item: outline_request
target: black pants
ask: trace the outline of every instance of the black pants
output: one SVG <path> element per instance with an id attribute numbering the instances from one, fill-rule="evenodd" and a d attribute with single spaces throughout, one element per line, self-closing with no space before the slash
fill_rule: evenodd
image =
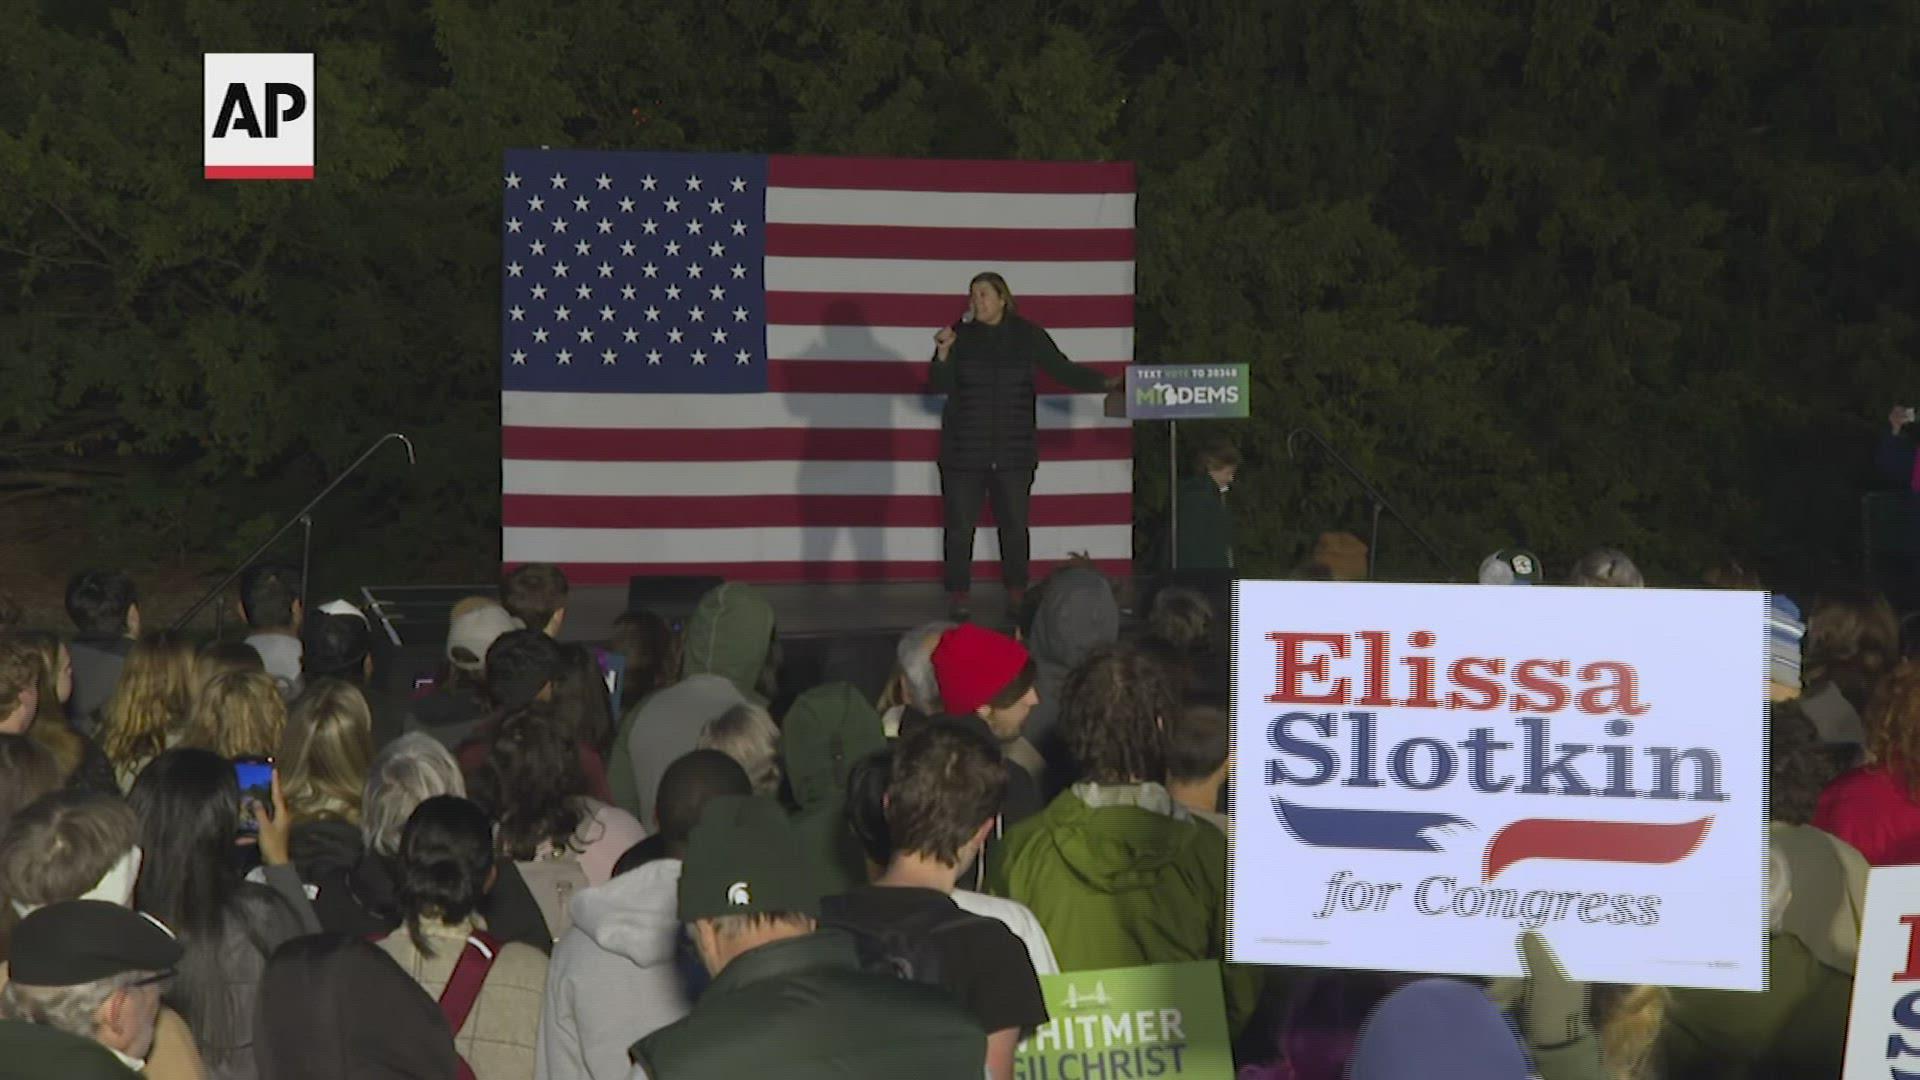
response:
<path id="1" fill-rule="evenodd" d="M 965 591 L 970 587 L 975 532 L 983 494 L 990 499 L 996 519 L 1002 566 L 1002 582 L 1010 589 L 1024 589 L 1027 585 L 1030 550 L 1028 521 L 1030 496 L 1035 474 L 1033 467 L 1018 469 L 992 468 L 979 469 L 940 467 L 944 516 L 944 585 L 949 592 Z"/>

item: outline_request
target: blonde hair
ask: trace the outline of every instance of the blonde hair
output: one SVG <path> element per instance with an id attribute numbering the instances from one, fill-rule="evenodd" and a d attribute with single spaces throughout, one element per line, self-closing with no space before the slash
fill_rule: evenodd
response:
<path id="1" fill-rule="evenodd" d="M 1653 1080 L 1656 1074 L 1657 1047 L 1671 1001 L 1671 994 L 1666 987 L 1643 985 L 1602 985 L 1594 987 L 1593 1004 L 1607 1075 L 1613 1080 Z"/>
<path id="2" fill-rule="evenodd" d="M 196 701 L 181 744 L 209 750 L 228 758 L 271 755 L 282 739 L 287 723 L 287 711 L 274 678 L 262 672 L 234 671 L 217 675 L 206 684 Z"/>
<path id="3" fill-rule="evenodd" d="M 165 631 L 139 638 L 130 649 L 114 692 L 103 709 L 101 749 L 116 767 L 127 772 L 166 749 L 169 737 L 186 722 L 192 704 L 194 651 L 184 639 Z"/>
<path id="4" fill-rule="evenodd" d="M 58 675 L 64 643 L 54 634 L 36 631 L 18 633 L 18 639 L 37 654 L 40 665 L 38 680 L 39 701 L 35 720 L 28 733 L 32 740 L 52 755 L 64 779 L 71 776 L 81 763 L 85 749 L 83 740 L 68 726 L 65 707 L 58 697 Z"/>
<path id="5" fill-rule="evenodd" d="M 302 820 L 329 819 L 359 824 L 362 796 L 373 758 L 370 710 L 360 690 L 342 679 L 328 678 L 313 681 L 293 704 L 277 761 L 288 806 Z"/>
<path id="6" fill-rule="evenodd" d="M 778 754 L 780 733 L 770 714 L 760 706 L 744 703 L 731 708 L 708 723 L 696 741 L 696 749 L 717 749 L 739 764 L 750 780 L 755 794 L 770 797 L 777 795 L 782 777 Z"/>

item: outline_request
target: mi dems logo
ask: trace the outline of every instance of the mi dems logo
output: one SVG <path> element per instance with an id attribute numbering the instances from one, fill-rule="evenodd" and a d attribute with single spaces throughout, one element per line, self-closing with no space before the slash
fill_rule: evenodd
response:
<path id="1" fill-rule="evenodd" d="M 203 142 L 205 179 L 312 179 L 314 175 L 314 54 L 211 54 L 205 54 Z"/>
<path id="2" fill-rule="evenodd" d="M 1176 386 L 1169 383 L 1157 383 L 1139 387 L 1135 392 L 1137 404 L 1161 407 L 1202 405 L 1239 406 L 1242 402 L 1240 387 L 1236 385 L 1198 385 Z"/>

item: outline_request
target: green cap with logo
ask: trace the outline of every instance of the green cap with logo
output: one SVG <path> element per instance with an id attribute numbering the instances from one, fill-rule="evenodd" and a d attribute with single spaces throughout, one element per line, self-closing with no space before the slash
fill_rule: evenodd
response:
<path id="1" fill-rule="evenodd" d="M 780 806 L 761 796 L 731 795 L 715 798 L 706 804 L 689 838 L 678 884 L 678 914 L 682 923 L 730 915 L 779 912 L 818 916 L 822 886 L 806 853 L 806 845 Z"/>

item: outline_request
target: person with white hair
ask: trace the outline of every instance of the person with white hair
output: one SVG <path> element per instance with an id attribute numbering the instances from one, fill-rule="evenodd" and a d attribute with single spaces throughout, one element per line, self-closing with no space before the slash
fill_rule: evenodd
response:
<path id="1" fill-rule="evenodd" d="M 68 900 L 41 908 L 22 921 L 10 960 L 12 980 L 0 992 L 0 1077 L 61 1077 L 67 1080 L 117 1080 L 138 1077 L 153 1046 L 162 993 L 182 958 L 182 947 L 171 932 L 155 919 L 103 900 Z"/>
<path id="2" fill-rule="evenodd" d="M 780 753 L 781 732 L 768 711 L 759 705 L 744 703 L 732 708 L 709 722 L 696 743 L 696 749 L 716 749 L 735 760 L 748 775 L 755 794 L 770 798 L 777 798 L 783 775 Z"/>
<path id="3" fill-rule="evenodd" d="M 44 797 L 14 816 L 0 835 L 0 893 L 22 919 L 49 905 L 73 899 L 107 901 L 130 909 L 144 854 L 138 843 L 138 818 L 122 798 L 70 788 Z M 148 1080 L 203 1080 L 207 1073 L 188 1026 L 178 1013 L 163 1006 L 157 1016 L 153 1043 L 141 1073 Z M 47 858 L 48 851 L 61 853 L 59 858 Z"/>
<path id="4" fill-rule="evenodd" d="M 362 937 L 393 932 L 402 923 L 397 893 L 399 844 L 407 821 L 421 802 L 439 795 L 466 796 L 466 783 L 452 754 L 441 742 L 421 732 L 407 732 L 382 749 L 369 769 L 360 807 L 360 830 L 365 849 L 357 859 L 317 876 L 313 905 L 325 931 Z M 549 951 L 553 944 L 541 912 L 514 864 L 504 861 L 499 866 L 499 880 L 480 910 L 492 935 L 503 941 L 521 941 Z"/>
<path id="5" fill-rule="evenodd" d="M 928 718 L 941 712 L 938 684 L 931 661 L 932 652 L 942 636 L 959 624 L 940 619 L 908 630 L 901 637 L 896 648 L 896 665 L 878 703 L 884 732 L 888 739 L 897 738 L 902 717 L 909 708 Z"/>

